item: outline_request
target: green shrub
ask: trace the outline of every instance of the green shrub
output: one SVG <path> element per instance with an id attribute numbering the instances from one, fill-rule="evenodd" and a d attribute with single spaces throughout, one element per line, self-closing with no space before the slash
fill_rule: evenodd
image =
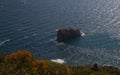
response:
<path id="1" fill-rule="evenodd" d="M 9 55 L 1 55 L 0 58 L 0 75 L 120 75 L 120 69 L 110 66 L 103 66 L 105 67 L 99 66 L 97 64 L 97 68 L 96 65 L 78 66 L 69 66 L 65 64 L 60 64 L 48 61 L 42 60 L 38 60 L 34 59 L 33 55 L 30 52 L 22 50 L 19 50 Z"/>

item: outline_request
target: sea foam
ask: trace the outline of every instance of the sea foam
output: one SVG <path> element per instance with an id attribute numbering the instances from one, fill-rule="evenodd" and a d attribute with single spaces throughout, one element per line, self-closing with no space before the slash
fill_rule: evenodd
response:
<path id="1" fill-rule="evenodd" d="M 62 59 L 51 59 L 52 62 L 55 62 L 61 64 L 65 63 L 66 62 Z"/>
<path id="2" fill-rule="evenodd" d="M 4 44 L 5 44 L 5 43 L 10 41 L 10 39 L 6 39 L 8 40 L 0 41 L 0 46 Z"/>
<path id="3" fill-rule="evenodd" d="M 85 36 L 85 33 L 84 32 L 80 32 L 83 34 L 80 36 Z"/>

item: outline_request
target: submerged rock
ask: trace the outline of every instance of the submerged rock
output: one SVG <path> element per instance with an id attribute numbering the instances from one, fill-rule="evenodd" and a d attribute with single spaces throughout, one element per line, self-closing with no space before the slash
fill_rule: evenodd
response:
<path id="1" fill-rule="evenodd" d="M 58 42 L 62 42 L 75 38 L 83 36 L 82 35 L 82 34 L 79 29 L 75 28 L 61 28 L 63 29 L 58 29 L 57 34 L 57 40 Z"/>

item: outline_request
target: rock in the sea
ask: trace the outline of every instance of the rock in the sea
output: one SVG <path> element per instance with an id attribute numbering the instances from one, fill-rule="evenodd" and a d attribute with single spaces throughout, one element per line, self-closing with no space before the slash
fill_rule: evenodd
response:
<path id="1" fill-rule="evenodd" d="M 63 42 L 77 37 L 81 37 L 82 34 L 79 29 L 75 28 L 61 28 L 63 29 L 58 29 L 57 34 L 57 41 L 59 42 Z"/>

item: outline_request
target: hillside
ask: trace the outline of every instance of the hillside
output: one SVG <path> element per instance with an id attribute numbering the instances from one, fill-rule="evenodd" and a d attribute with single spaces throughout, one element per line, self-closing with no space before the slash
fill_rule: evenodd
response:
<path id="1" fill-rule="evenodd" d="M 8 55 L 1 55 L 0 58 L 0 75 L 120 75 L 120 69 L 110 66 L 99 66 L 96 64 L 92 65 L 80 66 L 70 66 L 66 64 L 60 64 L 44 60 L 40 59 L 35 59 L 33 55 L 30 52 L 22 50 L 19 50 L 15 52 Z"/>

